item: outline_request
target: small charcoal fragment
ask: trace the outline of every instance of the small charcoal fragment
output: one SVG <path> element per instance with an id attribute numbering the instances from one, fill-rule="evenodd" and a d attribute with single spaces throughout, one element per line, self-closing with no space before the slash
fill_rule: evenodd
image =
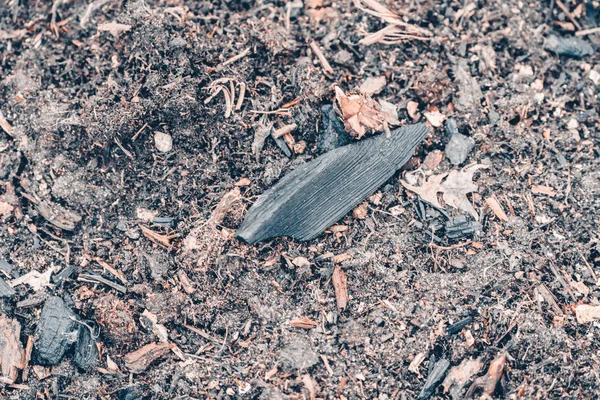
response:
<path id="1" fill-rule="evenodd" d="M 0 298 L 3 297 L 11 297 L 15 295 L 15 290 L 11 287 L 1 278 L 0 279 Z"/>
<path id="2" fill-rule="evenodd" d="M 448 326 L 446 329 L 448 334 L 451 335 L 455 334 L 459 332 L 474 320 L 472 316 L 469 316 L 453 324 Z"/>
<path id="3" fill-rule="evenodd" d="M 93 338 L 91 330 L 88 326 L 81 324 L 79 328 L 73 361 L 80 369 L 88 369 L 97 363 L 99 354 L 95 339 Z"/>
<path id="4" fill-rule="evenodd" d="M 156 217 L 152 220 L 153 224 L 158 226 L 165 227 L 175 228 L 175 223 L 174 218 L 170 217 Z"/>
<path id="5" fill-rule="evenodd" d="M 318 140 L 318 146 L 320 150 L 325 152 L 330 151 L 338 147 L 344 146 L 350 143 L 351 139 L 350 135 L 346 131 L 342 122 L 335 111 L 332 105 L 324 105 L 321 107 L 322 119 L 322 128 Z"/>
<path id="6" fill-rule="evenodd" d="M 430 130 L 423 123 L 403 127 L 392 132 L 390 138 L 384 134 L 342 147 L 337 148 L 297 168 L 282 179 L 273 187 L 263 194 L 248 212 L 246 218 L 237 232 L 237 236 L 249 243 L 253 243 L 278 236 L 289 236 L 302 241 L 314 238 L 350 211 L 391 177 L 401 167 L 407 162 L 416 147 Z"/>
<path id="7" fill-rule="evenodd" d="M 445 228 L 447 238 L 456 240 L 465 237 L 471 237 L 481 230 L 482 226 L 479 222 L 475 221 L 468 220 L 466 216 L 461 215 L 451 219 L 446 223 Z"/>
<path id="8" fill-rule="evenodd" d="M 52 282 L 56 284 L 59 284 L 70 278 L 76 271 L 78 269 L 73 265 L 69 265 L 64 268 L 57 274 L 52 277 Z"/>
<path id="9" fill-rule="evenodd" d="M 586 56 L 593 55 L 595 51 L 591 44 L 583 39 L 576 37 L 558 37 L 554 35 L 550 35 L 544 43 L 544 49 L 559 54 L 579 58 Z"/>
<path id="10" fill-rule="evenodd" d="M 76 315 L 68 308 L 60 297 L 54 296 L 47 300 L 43 307 L 40 319 L 37 328 L 37 340 L 35 346 L 37 353 L 38 362 L 43 365 L 55 365 L 60 361 L 65 353 L 77 339 L 78 324 L 76 321 Z"/>
<path id="11" fill-rule="evenodd" d="M 420 400 L 427 399 L 433 394 L 435 390 L 443 380 L 450 365 L 449 361 L 444 359 L 440 359 L 435 365 L 433 369 L 430 373 L 424 386 L 419 394 L 418 399 Z"/>

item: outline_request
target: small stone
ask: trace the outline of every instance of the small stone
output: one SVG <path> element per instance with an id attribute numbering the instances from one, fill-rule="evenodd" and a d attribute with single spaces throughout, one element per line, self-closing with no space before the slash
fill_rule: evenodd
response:
<path id="1" fill-rule="evenodd" d="M 417 102 L 413 101 L 409 101 L 406 107 L 408 115 L 414 120 L 418 119 L 418 110 L 419 106 Z"/>
<path id="2" fill-rule="evenodd" d="M 573 130 L 571 129 L 576 129 L 580 126 L 579 125 L 578 121 L 574 118 L 573 118 L 571 119 L 570 119 L 567 125 L 568 129 Z"/>
<path id="3" fill-rule="evenodd" d="M 459 133 L 455 133 L 450 140 L 445 150 L 445 154 L 453 165 L 458 165 L 464 162 L 467 158 L 474 145 L 473 139 Z"/>
<path id="4" fill-rule="evenodd" d="M 589 75 L 590 80 L 596 85 L 600 85 L 600 73 L 595 70 L 590 70 Z"/>
<path id="5" fill-rule="evenodd" d="M 173 140 L 171 136 L 171 135 L 160 132 L 156 131 L 158 132 L 155 132 L 154 137 L 155 145 L 158 151 L 165 153 L 171 151 L 173 146 Z"/>

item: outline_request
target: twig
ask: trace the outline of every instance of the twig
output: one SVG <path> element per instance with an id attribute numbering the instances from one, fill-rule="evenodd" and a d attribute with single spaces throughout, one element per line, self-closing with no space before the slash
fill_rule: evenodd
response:
<path id="1" fill-rule="evenodd" d="M 430 243 L 429 246 L 440 250 L 451 250 L 461 248 L 466 246 L 472 243 L 472 240 L 468 240 L 468 241 L 450 246 L 441 246 L 434 243 Z"/>
<path id="2" fill-rule="evenodd" d="M 146 122 L 134 135 L 131 140 L 134 141 L 137 139 L 137 138 L 148 125 Z"/>
<path id="3" fill-rule="evenodd" d="M 575 33 L 576 36 L 583 36 L 596 33 L 600 33 L 600 27 L 596 27 L 596 28 L 587 29 L 585 30 L 581 30 Z"/>
<path id="4" fill-rule="evenodd" d="M 80 274 L 76 280 L 85 282 L 94 283 L 102 283 L 115 289 L 123 293 L 127 293 L 127 288 L 121 285 L 99 276 L 92 274 Z"/>
<path id="5" fill-rule="evenodd" d="M 123 283 L 127 285 L 128 281 L 122 272 L 117 270 L 113 267 L 98 257 L 95 257 L 94 260 L 100 265 L 112 274 L 122 282 Z"/>
<path id="6" fill-rule="evenodd" d="M 237 55 L 230 58 L 221 64 L 221 67 L 223 67 L 235 62 L 241 59 L 247 55 L 250 51 L 251 48 L 249 47 L 247 48 Z"/>
<path id="7" fill-rule="evenodd" d="M 127 156 L 131 159 L 132 159 L 133 161 L 134 157 L 132 154 L 132 153 L 125 149 L 119 140 L 120 139 L 114 138 L 114 141 L 117 145 L 124 153 Z"/>
<path id="8" fill-rule="evenodd" d="M 556 5 L 560 8 L 571 21 L 577 28 L 578 30 L 582 30 L 581 26 L 578 22 L 573 16 L 569 10 L 564 4 L 561 0 L 555 0 Z"/>
<path id="9" fill-rule="evenodd" d="M 297 128 L 297 124 L 293 123 L 292 124 L 286 125 L 274 131 L 273 131 L 272 135 L 274 138 L 278 138 L 292 132 L 293 131 Z"/>
<path id="10" fill-rule="evenodd" d="M 250 110 L 249 112 L 256 114 L 264 114 L 269 115 L 274 114 L 291 117 L 292 116 L 290 112 L 284 109 L 277 109 L 279 110 L 268 111 Z"/>
<path id="11" fill-rule="evenodd" d="M 314 52 L 323 68 L 323 69 L 326 74 L 332 75 L 334 74 L 334 70 L 333 69 L 317 44 L 313 39 L 310 44 L 310 46 L 313 51 Z"/>
<path id="12" fill-rule="evenodd" d="M 584 256 L 579 248 L 577 246 L 577 251 L 580 256 L 584 262 L 586 266 L 590 272 L 595 282 L 598 282 L 598 280 L 597 276 L 595 272 Z"/>
<path id="13" fill-rule="evenodd" d="M 94 1 L 88 5 L 84 14 L 81 18 L 80 21 L 80 26 L 81 28 L 85 28 L 87 23 L 90 19 L 93 13 L 111 1 L 112 0 L 98 0 Z"/>

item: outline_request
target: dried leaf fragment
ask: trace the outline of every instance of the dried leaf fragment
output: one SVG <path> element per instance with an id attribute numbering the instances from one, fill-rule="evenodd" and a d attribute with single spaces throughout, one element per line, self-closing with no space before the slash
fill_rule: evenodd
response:
<path id="1" fill-rule="evenodd" d="M 341 116 L 346 129 L 350 134 L 358 139 L 365 135 L 368 128 L 374 132 L 381 131 L 389 132 L 389 127 L 401 124 L 394 116 L 383 111 L 381 105 L 368 96 L 361 94 L 354 94 L 346 95 L 342 89 L 336 86 L 335 89 L 338 108 L 338 112 Z"/>
<path id="2" fill-rule="evenodd" d="M 537 194 L 541 194 L 546 195 L 550 197 L 552 197 L 556 196 L 556 194 L 552 188 L 548 186 L 538 185 L 533 185 L 531 191 L 532 189 L 532 193 Z"/>
<path id="3" fill-rule="evenodd" d="M 127 24 L 123 24 L 113 22 L 107 23 L 106 23 L 98 25 L 98 31 L 108 31 L 114 36 L 118 35 L 121 32 L 130 30 L 132 26 Z"/>
<path id="4" fill-rule="evenodd" d="M 508 222 L 509 220 L 507 215 L 504 211 L 498 200 L 494 197 L 490 197 L 486 199 L 486 203 L 494 213 L 500 220 L 504 222 Z"/>
<path id="5" fill-rule="evenodd" d="M 49 268 L 43 273 L 34 270 L 24 275 L 9 282 L 10 287 L 14 287 L 23 284 L 27 284 L 36 292 L 45 287 L 50 285 L 50 279 L 53 272 L 59 267 L 54 266 Z"/>
<path id="6" fill-rule="evenodd" d="M 336 297 L 337 307 L 338 311 L 343 312 L 346 308 L 349 300 L 347 288 L 347 279 L 345 274 L 340 267 L 336 267 L 333 272 L 332 277 L 332 281 Z"/>
<path id="7" fill-rule="evenodd" d="M 446 204 L 454 208 L 465 211 L 472 215 L 477 221 L 480 217 L 473 207 L 466 195 L 478 191 L 478 186 L 472 182 L 475 171 L 488 167 L 482 164 L 476 164 L 467 167 L 461 171 L 456 170 L 438 175 L 433 175 L 427 179 L 424 185 L 417 187 L 413 186 L 402 180 L 400 181 L 404 187 L 416 193 L 425 201 L 438 208 L 442 208 L 437 197 L 437 193 L 443 193 L 443 199 Z M 441 181 L 446 178 L 444 182 Z"/>

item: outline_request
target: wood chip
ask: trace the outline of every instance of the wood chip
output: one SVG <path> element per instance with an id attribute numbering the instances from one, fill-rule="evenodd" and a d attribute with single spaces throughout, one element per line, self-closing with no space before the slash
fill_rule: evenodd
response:
<path id="1" fill-rule="evenodd" d="M 151 343 L 137 350 L 126 355 L 123 359 L 126 367 L 133 373 L 140 373 L 146 370 L 152 362 L 171 352 L 171 343 Z"/>
<path id="2" fill-rule="evenodd" d="M 340 264 L 344 262 L 345 261 L 351 260 L 353 258 L 350 254 L 346 253 L 342 253 L 342 254 L 335 255 L 332 259 L 333 263 L 336 264 Z"/>
<path id="3" fill-rule="evenodd" d="M 385 86 L 387 82 L 385 76 L 381 76 L 377 77 L 370 77 L 365 80 L 360 86 L 359 91 L 364 94 L 369 95 L 377 94 L 381 92 Z"/>
<path id="4" fill-rule="evenodd" d="M 494 394 L 497 385 L 503 375 L 506 362 L 507 359 L 506 354 L 503 353 L 491 362 L 487 374 L 476 379 L 466 393 L 465 398 L 473 398 L 474 391 L 480 388 L 483 390 L 483 394 L 490 396 Z"/>
<path id="5" fill-rule="evenodd" d="M 345 310 L 347 306 L 349 300 L 347 286 L 347 279 L 345 274 L 339 266 L 334 269 L 332 276 L 332 281 L 336 297 L 337 307 L 338 311 L 341 312 Z"/>
<path id="6" fill-rule="evenodd" d="M 121 32 L 131 30 L 132 26 L 127 24 L 123 24 L 112 22 L 108 23 L 106 23 L 98 25 L 98 31 L 107 31 L 114 35 L 116 35 Z"/>
<path id="7" fill-rule="evenodd" d="M 596 320 L 600 320 L 600 306 L 594 306 L 581 304 L 576 306 L 575 310 L 577 322 L 581 324 L 594 321 Z"/>
<path id="8" fill-rule="evenodd" d="M 25 382 L 28 380 L 29 368 L 28 368 L 33 348 L 33 344 L 34 340 L 33 336 L 28 336 L 27 344 L 25 349 L 25 353 L 23 359 L 23 361 L 20 366 L 20 369 L 22 369 L 22 381 Z"/>
<path id="9" fill-rule="evenodd" d="M 424 360 L 427 354 L 426 352 L 419 352 L 411 362 L 408 368 L 409 371 L 414 373 L 418 375 L 420 375 L 419 371 L 419 367 Z"/>
<path id="10" fill-rule="evenodd" d="M 12 133 L 13 129 L 12 125 L 6 120 L 1 110 L 0 112 L 0 126 L 8 135 L 12 137 Z"/>
<path id="11" fill-rule="evenodd" d="M 311 41 L 310 46 L 313 51 L 317 57 L 325 73 L 329 75 L 333 75 L 334 74 L 334 70 L 333 69 L 326 58 L 316 42 L 314 41 L 315 40 Z"/>
<path id="12" fill-rule="evenodd" d="M 310 376 L 310 375 L 307 374 L 302 377 L 302 380 L 304 384 L 309 392 L 310 398 L 310 400 L 316 400 L 316 391 L 314 382 Z"/>
<path id="13" fill-rule="evenodd" d="M 291 326 L 295 328 L 306 329 L 312 329 L 318 326 L 318 322 L 309 319 L 309 318 L 305 317 L 301 317 L 296 319 L 289 322 Z"/>
<path id="14" fill-rule="evenodd" d="M 284 126 L 274 131 L 273 131 L 272 135 L 274 138 L 278 138 L 284 136 L 285 134 L 293 132 L 297 127 L 297 124 L 293 123 Z"/>
<path id="15" fill-rule="evenodd" d="M 5 315 L 0 315 L 0 362 L 2 381 L 9 384 L 14 383 L 18 376 L 18 369 L 23 364 L 24 352 L 22 344 L 20 341 L 20 335 L 21 327 L 19 322 L 15 319 L 10 319 Z"/>
<path id="16" fill-rule="evenodd" d="M 494 197 L 490 197 L 486 199 L 486 203 L 494 213 L 500 220 L 504 222 L 508 222 L 509 221 L 508 217 L 504 211 L 498 200 Z"/>
<path id="17" fill-rule="evenodd" d="M 367 204 L 363 202 L 353 210 L 353 217 L 357 219 L 365 219 L 368 213 L 368 206 Z"/>
<path id="18" fill-rule="evenodd" d="M 250 186 L 251 182 L 250 179 L 246 178 L 240 178 L 235 184 L 235 186 L 242 187 L 246 186 Z"/>
<path id="19" fill-rule="evenodd" d="M 554 191 L 554 189 L 548 186 L 538 185 L 533 185 L 531 189 L 532 193 L 537 194 L 541 194 L 546 195 L 550 197 L 553 197 L 557 195 Z"/>
<path id="20" fill-rule="evenodd" d="M 42 380 L 50 376 L 51 374 L 50 368 L 45 367 L 40 365 L 36 365 L 34 366 L 33 367 L 33 371 L 36 376 L 38 380 Z"/>

